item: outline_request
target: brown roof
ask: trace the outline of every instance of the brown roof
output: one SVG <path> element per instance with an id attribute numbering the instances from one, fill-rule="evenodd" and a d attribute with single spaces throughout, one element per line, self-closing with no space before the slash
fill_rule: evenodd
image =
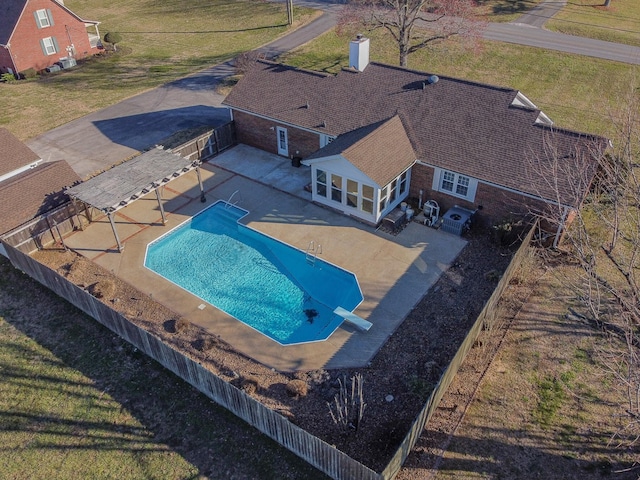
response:
<path id="1" fill-rule="evenodd" d="M 79 177 L 65 161 L 61 160 L 40 165 L 23 173 L 10 178 L 0 183 L 0 233 L 5 233 L 67 202 L 70 198 L 63 192 L 64 188 L 80 181 Z"/>
<path id="2" fill-rule="evenodd" d="M 415 153 L 404 129 L 402 122 L 397 115 L 388 120 L 373 124 L 342 135 L 322 149 L 311 155 L 308 160 L 321 158 L 333 155 L 341 155 L 380 186 L 384 186 L 397 177 L 398 173 L 408 169 L 415 163 L 416 157 Z"/>
<path id="3" fill-rule="evenodd" d="M 10 132 L 6 129 L 0 127 L 0 175 L 4 175 L 20 168 L 27 166 L 40 159 L 40 157 Z"/>
<path id="4" fill-rule="evenodd" d="M 311 72 L 267 61 L 258 61 L 236 85 L 224 102 L 230 107 L 329 135 L 338 136 L 398 115 L 419 161 L 522 192 L 551 199 L 557 198 L 545 178 L 535 176 L 528 167 L 531 158 L 545 158 L 548 151 L 546 144 L 551 136 L 561 157 L 568 158 L 595 142 L 601 150 L 607 145 L 606 139 L 536 123 L 541 111 L 535 108 L 513 105 L 519 91 L 442 76 L 434 84 L 427 81 L 432 74 L 371 62 L 363 72 L 344 69 L 335 76 Z M 578 200 L 567 194 L 561 201 L 574 206 Z M 595 168 L 590 161 L 588 169 Z"/>

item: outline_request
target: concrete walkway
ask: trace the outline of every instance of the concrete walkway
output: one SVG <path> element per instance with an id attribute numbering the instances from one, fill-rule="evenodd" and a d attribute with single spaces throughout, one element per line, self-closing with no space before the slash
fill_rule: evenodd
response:
<path id="1" fill-rule="evenodd" d="M 303 186 L 308 180 L 305 172 L 279 157 L 246 147 L 230 149 L 216 159 L 214 164 L 205 164 L 202 168 L 207 199 L 206 205 L 201 203 L 195 173 L 191 172 L 166 185 L 162 192 L 168 223 L 163 227 L 154 193 L 150 194 L 118 211 L 115 216 L 118 233 L 125 246 L 123 253 L 118 252 L 107 218 L 99 219 L 84 230 L 76 232 L 65 239 L 67 246 L 109 270 L 192 322 L 217 335 L 238 350 L 264 364 L 282 371 L 344 368 L 365 366 L 458 255 L 467 242 L 461 237 L 435 230 L 418 223 L 412 223 L 396 236 L 389 235 L 347 217 L 309 202 Z M 368 332 L 361 332 L 344 322 L 326 341 L 286 346 L 281 345 L 144 267 L 144 256 L 148 244 L 219 199 L 226 200 L 236 191 L 234 202 L 251 213 L 241 220 L 250 227 L 304 251 L 311 240 L 323 245 L 321 258 L 349 270 L 357 276 L 364 298 L 354 313 L 374 324 Z M 254 166 L 262 162 L 259 171 Z"/>

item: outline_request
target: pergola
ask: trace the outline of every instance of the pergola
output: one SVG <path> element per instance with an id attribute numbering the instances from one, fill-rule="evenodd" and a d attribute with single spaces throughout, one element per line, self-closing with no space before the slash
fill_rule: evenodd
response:
<path id="1" fill-rule="evenodd" d="M 96 176 L 76 186 L 66 189 L 65 193 L 75 201 L 79 201 L 104 213 L 108 216 L 120 253 L 124 248 L 119 239 L 113 217 L 114 213 L 150 192 L 155 191 L 163 223 L 167 224 L 165 214 L 158 188 L 183 175 L 195 169 L 197 174 L 202 203 L 206 201 L 200 171 L 201 160 L 189 160 L 159 147 L 143 153 Z"/>

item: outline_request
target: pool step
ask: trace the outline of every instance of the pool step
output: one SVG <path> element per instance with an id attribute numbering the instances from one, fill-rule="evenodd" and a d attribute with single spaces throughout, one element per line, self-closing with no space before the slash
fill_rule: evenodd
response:
<path id="1" fill-rule="evenodd" d="M 363 331 L 367 331 L 372 327 L 372 323 L 349 311 L 341 307 L 337 307 L 334 311 L 334 313 L 343 318 L 347 322 L 353 325 L 359 329 Z"/>

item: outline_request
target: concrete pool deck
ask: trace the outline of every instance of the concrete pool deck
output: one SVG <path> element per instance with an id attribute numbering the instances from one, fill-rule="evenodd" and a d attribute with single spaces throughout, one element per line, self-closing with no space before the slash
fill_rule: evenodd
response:
<path id="1" fill-rule="evenodd" d="M 74 232 L 64 240 L 67 246 L 109 270 L 193 323 L 219 336 L 239 351 L 266 365 L 282 371 L 343 368 L 365 366 L 467 244 L 463 238 L 412 222 L 395 237 L 341 214 L 311 203 L 311 195 L 302 188 L 310 181 L 307 167 L 295 168 L 285 159 L 239 144 L 201 167 L 207 202 L 202 204 L 195 172 L 191 172 L 167 184 L 161 191 L 168 224 L 163 225 L 154 192 L 116 212 L 114 216 L 119 237 L 126 248 L 119 252 L 107 217 L 97 219 L 83 231 Z M 354 313 L 374 324 L 368 332 L 359 332 L 344 322 L 327 341 L 285 346 L 279 344 L 149 270 L 143 266 L 146 245 L 218 200 L 227 200 L 233 195 L 232 202 L 250 212 L 240 222 L 305 251 L 311 241 L 322 245 L 321 258 L 356 274 L 365 299 Z"/>

